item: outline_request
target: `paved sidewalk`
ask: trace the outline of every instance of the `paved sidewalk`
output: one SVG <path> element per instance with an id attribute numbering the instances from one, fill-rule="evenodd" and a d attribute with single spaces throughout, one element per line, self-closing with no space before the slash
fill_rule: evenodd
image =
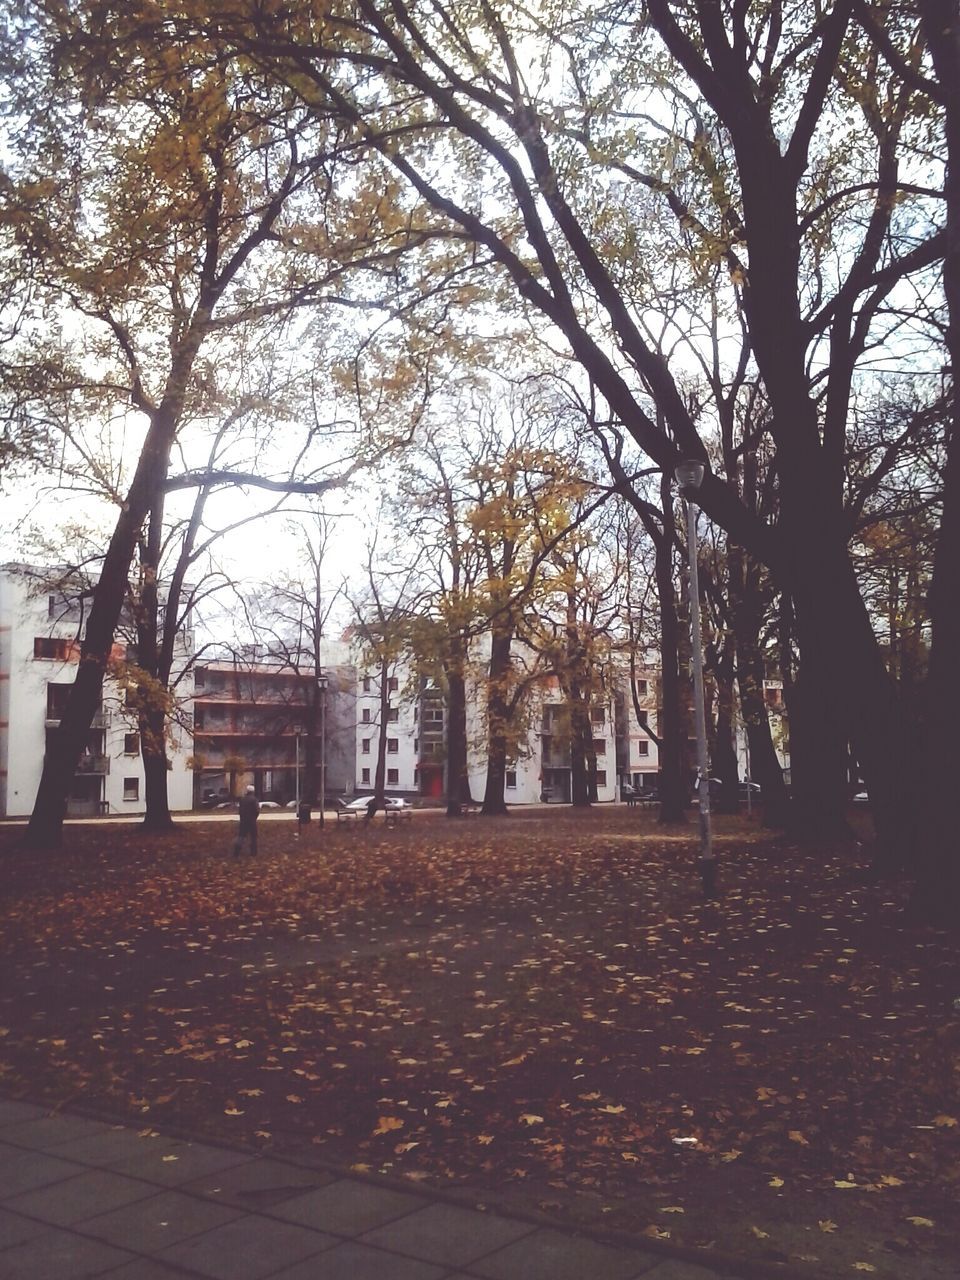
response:
<path id="1" fill-rule="evenodd" d="M 500 1215 L 458 1207 L 423 1194 L 311 1170 L 270 1158 L 165 1137 L 141 1137 L 135 1130 L 70 1115 L 53 1115 L 32 1104 L 0 1100 L 0 1280 L 69 1280 L 101 1276 L 116 1280 L 169 1280 L 173 1277 L 237 1280 L 564 1280 L 724 1280 L 728 1273 L 636 1249 L 613 1247 L 578 1235 Z"/>

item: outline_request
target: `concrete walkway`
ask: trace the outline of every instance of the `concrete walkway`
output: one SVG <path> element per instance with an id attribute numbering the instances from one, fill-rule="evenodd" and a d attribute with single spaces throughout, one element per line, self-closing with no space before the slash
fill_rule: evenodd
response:
<path id="1" fill-rule="evenodd" d="M 0 1279 L 5 1280 L 68 1280 L 101 1276 L 116 1280 L 169 1280 L 173 1277 L 237 1280 L 562 1280 L 722 1280 L 733 1274 L 633 1248 L 623 1248 L 507 1216 L 464 1208 L 415 1192 L 308 1169 L 271 1158 L 167 1138 L 70 1115 L 52 1115 L 33 1104 L 0 1100 Z"/>

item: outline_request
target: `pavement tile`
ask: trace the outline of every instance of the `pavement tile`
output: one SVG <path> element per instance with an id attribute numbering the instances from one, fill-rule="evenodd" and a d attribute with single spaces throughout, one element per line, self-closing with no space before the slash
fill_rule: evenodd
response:
<path id="1" fill-rule="evenodd" d="M 85 1221 L 82 1225 L 82 1232 L 118 1246 L 130 1248 L 142 1253 L 157 1253 L 175 1243 L 220 1226 L 236 1217 L 237 1211 L 173 1191 L 165 1191 Z"/>
<path id="2" fill-rule="evenodd" d="M 22 1216 L 15 1212 L 0 1208 L 0 1249 L 7 1249 L 42 1232 L 46 1229 L 43 1224 Z"/>
<path id="3" fill-rule="evenodd" d="M 586 1277 L 597 1276 L 607 1280 L 631 1280 L 635 1277 L 646 1276 L 660 1259 L 637 1251 L 613 1248 L 582 1237 L 571 1236 L 552 1229 L 542 1229 L 470 1265 L 470 1272 L 490 1280 L 582 1280 Z"/>
<path id="4" fill-rule="evenodd" d="M 273 1215 L 342 1236 L 357 1236 L 410 1212 L 424 1208 L 429 1202 L 419 1196 L 349 1179 L 341 1179 L 319 1189 L 287 1201 L 272 1210 Z"/>
<path id="5" fill-rule="evenodd" d="M 727 1274 L 702 1265 L 675 1259 L 669 1259 L 661 1262 L 643 1276 L 643 1280 L 720 1280 L 723 1275 Z"/>
<path id="6" fill-rule="evenodd" d="M 58 1226 L 68 1226 L 155 1194 L 155 1189 L 141 1181 L 122 1177 L 106 1170 L 83 1170 L 79 1175 L 61 1182 L 25 1193 L 7 1202 L 7 1207 Z"/>
<path id="7" fill-rule="evenodd" d="M 109 1166 L 131 1159 L 145 1142 L 157 1142 L 162 1140 L 140 1138 L 134 1131 L 123 1127 L 113 1126 L 93 1135 L 73 1139 L 58 1146 L 56 1153 L 84 1165 Z"/>
<path id="8" fill-rule="evenodd" d="M 4 1099 L 0 1099 L 0 1127 L 21 1123 L 27 1120 L 42 1117 L 45 1113 L 45 1108 L 31 1103 Z"/>
<path id="9" fill-rule="evenodd" d="M 353 1242 L 349 1242 L 276 1273 L 270 1280 L 439 1280 L 449 1274 L 448 1268 L 416 1259 L 402 1257 Z"/>
<path id="10" fill-rule="evenodd" d="M 82 1280 L 86 1277 L 98 1276 L 111 1267 L 131 1259 L 130 1253 L 97 1241 L 85 1239 L 72 1232 L 48 1228 L 33 1238 L 3 1253 L 0 1270 L 3 1280 Z"/>
<path id="11" fill-rule="evenodd" d="M 334 1181 L 333 1176 L 327 1173 L 305 1169 L 266 1157 L 261 1157 L 224 1170 L 212 1172 L 181 1186 L 181 1190 L 207 1197 L 214 1201 L 250 1210 L 264 1210 Z"/>
<path id="12" fill-rule="evenodd" d="M 177 1186 L 203 1176 L 239 1165 L 254 1162 L 255 1156 L 199 1144 L 150 1138 L 142 1140 L 136 1151 L 125 1159 L 110 1164 L 113 1172 L 143 1179 L 164 1186 Z"/>
<path id="13" fill-rule="evenodd" d="M 251 1214 L 173 1246 L 158 1256 L 162 1262 L 186 1267 L 217 1280 L 260 1280 L 283 1266 L 302 1260 L 340 1243 L 337 1238 L 296 1225 Z"/>
<path id="14" fill-rule="evenodd" d="M 411 1256 L 451 1266 L 462 1266 L 531 1233 L 534 1229 L 531 1225 L 452 1205 L 434 1204 L 363 1235 L 363 1242 Z"/>
<path id="15" fill-rule="evenodd" d="M 78 1173 L 77 1165 L 53 1155 L 25 1150 L 0 1142 L 0 1199 L 5 1200 L 22 1192 L 63 1180 Z"/>
<path id="16" fill-rule="evenodd" d="M 101 1280 L 184 1280 L 185 1274 L 182 1269 L 166 1266 L 153 1259 L 138 1258 L 102 1274 Z"/>
<path id="17" fill-rule="evenodd" d="M 6 1127 L 3 1133 L 3 1140 L 22 1147 L 37 1150 L 49 1149 L 63 1143 L 95 1135 L 109 1129 L 104 1123 L 75 1116 L 52 1115 L 48 1114 Z"/>

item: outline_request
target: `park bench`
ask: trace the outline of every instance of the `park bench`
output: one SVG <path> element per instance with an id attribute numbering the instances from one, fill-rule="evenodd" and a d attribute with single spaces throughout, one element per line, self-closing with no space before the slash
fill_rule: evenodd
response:
<path id="1" fill-rule="evenodd" d="M 386 826 L 396 826 L 402 821 L 412 821 L 413 809 L 409 807 L 396 808 L 394 807 L 387 807 L 384 812 L 384 821 Z"/>
<path id="2" fill-rule="evenodd" d="M 350 805 L 339 798 L 336 803 L 336 814 L 337 822 L 360 818 L 366 816 L 366 808 Z"/>
<path id="3" fill-rule="evenodd" d="M 466 818 L 477 817 L 481 814 L 482 808 L 481 804 L 473 801 L 461 803 L 460 810 L 462 815 Z"/>

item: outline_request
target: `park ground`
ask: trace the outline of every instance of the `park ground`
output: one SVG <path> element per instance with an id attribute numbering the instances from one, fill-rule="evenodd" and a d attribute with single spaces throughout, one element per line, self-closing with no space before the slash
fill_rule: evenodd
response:
<path id="1" fill-rule="evenodd" d="M 933 1280 L 960 1275 L 960 946 L 955 937 L 905 923 L 906 884 L 870 882 L 867 844 L 800 850 L 743 818 L 718 820 L 721 897 L 704 903 L 696 871 L 696 825 L 669 835 L 648 815 L 618 807 L 581 814 L 560 807 L 498 819 L 451 820 L 426 812 L 397 829 L 342 822 L 297 835 L 292 821 L 262 822 L 258 857 L 233 860 L 229 823 L 185 824 L 164 838 L 119 825 L 68 827 L 62 852 L 40 855 L 19 849 L 20 829 L 0 829 L 0 1092 L 135 1123 L 146 1138 L 155 1127 L 449 1190 L 472 1202 L 527 1211 L 807 1271 L 811 1277 L 860 1273 Z"/>

